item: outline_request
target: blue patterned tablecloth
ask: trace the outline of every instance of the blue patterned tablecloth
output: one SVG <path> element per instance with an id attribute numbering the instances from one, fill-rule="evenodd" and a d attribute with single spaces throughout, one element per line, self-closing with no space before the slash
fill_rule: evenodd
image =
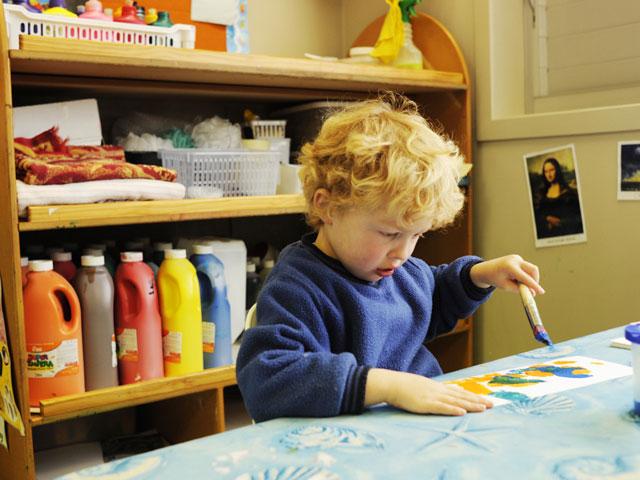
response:
<path id="1" fill-rule="evenodd" d="M 236 479 L 241 480 L 274 479 L 319 480 L 393 478 L 447 479 L 633 479 L 640 478 L 640 420 L 630 412 L 633 404 L 632 377 L 628 376 L 586 387 L 497 407 L 484 413 L 455 417 L 413 415 L 386 407 L 378 407 L 362 415 L 317 419 L 279 419 L 188 442 L 65 475 L 62 479 Z M 630 351 L 609 347 L 610 340 L 623 335 L 623 328 L 617 328 L 558 344 L 555 351 L 543 348 L 458 371 L 441 377 L 445 379 L 463 378 L 578 354 L 631 366 Z"/>

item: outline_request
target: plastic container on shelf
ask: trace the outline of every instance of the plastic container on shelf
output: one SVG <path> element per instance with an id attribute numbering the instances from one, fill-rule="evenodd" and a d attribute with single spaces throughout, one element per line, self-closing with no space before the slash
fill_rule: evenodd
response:
<path id="1" fill-rule="evenodd" d="M 83 7 L 83 12 L 79 14 L 79 18 L 105 21 L 109 22 L 113 21 L 113 18 L 105 14 L 100 0 L 88 0 Z"/>
<path id="2" fill-rule="evenodd" d="M 193 254 L 189 259 L 196 269 L 200 286 L 200 292 L 202 315 L 204 369 L 232 364 L 231 341 L 231 315 L 223 262 L 213 254 L 213 246 L 198 244 L 193 246 Z"/>
<path id="3" fill-rule="evenodd" d="M 371 65 L 381 65 L 382 63 L 378 58 L 371 56 L 371 52 L 373 51 L 374 47 L 368 46 L 360 46 L 356 47 L 352 47 L 349 51 L 349 56 L 345 58 L 340 59 L 341 62 Z"/>
<path id="4" fill-rule="evenodd" d="M 223 196 L 233 197 L 238 196 L 275 195 L 279 177 L 279 152 L 273 151 L 253 151 L 247 150 L 219 151 L 207 149 L 176 149 L 172 150 L 159 150 L 159 155 L 162 160 L 162 166 L 177 171 L 177 181 L 187 186 L 187 195 L 192 198 L 211 196 L 211 192 L 222 191 Z"/>
<path id="5" fill-rule="evenodd" d="M 200 289 L 196 270 L 186 257 L 186 251 L 181 249 L 165 250 L 165 258 L 160 267 L 158 275 L 159 300 L 163 331 L 164 375 L 168 377 L 203 371 L 202 324 L 202 316 L 200 298 Z"/>
<path id="6" fill-rule="evenodd" d="M 60 275 L 53 271 L 53 264 L 51 260 L 38 260 L 29 262 L 29 271 L 23 293 L 26 348 L 27 372 L 29 387 L 29 402 L 31 406 L 39 406 L 40 400 L 58 396 L 85 392 L 81 316 L 81 309 L 78 297 L 72 286 Z"/>
<path id="7" fill-rule="evenodd" d="M 284 138 L 285 136 L 286 125 L 287 121 L 285 120 L 251 120 L 250 123 L 254 138 L 256 139 L 277 138 Z"/>
<path id="8" fill-rule="evenodd" d="M 143 252 L 121 252 L 121 262 L 116 272 L 115 282 L 116 294 L 116 316 L 115 323 L 118 346 L 118 364 L 120 384 L 128 384 L 164 376 L 162 334 L 162 324 L 159 309 L 158 294 L 153 272 L 143 261 Z"/>
<path id="9" fill-rule="evenodd" d="M 176 24 L 170 27 L 159 27 L 80 18 L 72 18 L 28 12 L 22 5 L 3 4 L 7 28 L 10 49 L 19 49 L 19 36 L 24 35 L 97 41 L 133 45 L 143 45 L 194 49 L 196 28 L 192 25 Z"/>
<path id="10" fill-rule="evenodd" d="M 404 35 L 402 44 L 399 53 L 391 64 L 396 67 L 416 70 L 423 69 L 423 59 L 422 52 L 414 45 L 412 37 L 412 26 L 410 22 L 403 22 L 403 29 Z"/>
<path id="11" fill-rule="evenodd" d="M 77 272 L 74 282 L 74 286 L 80 302 L 82 319 L 82 333 L 84 350 L 85 384 L 87 391 L 116 386 L 118 385 L 118 377 L 115 334 L 114 329 L 114 286 L 112 278 L 105 265 L 105 260 L 103 256 L 88 256 L 81 257 L 81 267 Z"/>

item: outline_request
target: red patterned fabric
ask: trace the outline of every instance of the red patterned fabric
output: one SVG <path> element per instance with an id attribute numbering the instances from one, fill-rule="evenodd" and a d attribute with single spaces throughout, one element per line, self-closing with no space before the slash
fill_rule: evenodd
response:
<path id="1" fill-rule="evenodd" d="M 17 177 L 28 184 L 36 185 L 64 184 L 99 180 L 122 179 L 144 179 L 161 180 L 174 182 L 177 174 L 172 170 L 157 166 L 132 164 L 125 161 L 124 150 L 117 146 L 71 146 L 66 144 L 68 140 L 59 138 L 57 126 L 30 138 L 14 138 L 14 147 Z"/>

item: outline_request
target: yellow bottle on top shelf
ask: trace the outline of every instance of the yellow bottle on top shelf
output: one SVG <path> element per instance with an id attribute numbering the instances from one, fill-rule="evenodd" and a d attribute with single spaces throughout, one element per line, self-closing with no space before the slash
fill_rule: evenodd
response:
<path id="1" fill-rule="evenodd" d="M 186 250 L 176 250 L 165 250 L 165 257 L 158 271 L 158 284 L 163 333 L 163 345 L 164 367 L 165 376 L 174 376 L 203 371 L 202 320 L 199 284 L 195 267 L 186 259 Z"/>

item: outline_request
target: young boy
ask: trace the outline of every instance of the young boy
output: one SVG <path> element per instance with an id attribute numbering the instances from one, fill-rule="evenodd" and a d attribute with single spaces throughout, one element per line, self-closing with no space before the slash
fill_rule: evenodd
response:
<path id="1" fill-rule="evenodd" d="M 449 264 L 432 267 L 411 255 L 420 236 L 451 223 L 462 208 L 465 198 L 458 187 L 459 171 L 463 160 L 456 146 L 433 131 L 417 110 L 416 104 L 400 95 L 387 94 L 379 99 L 357 103 L 328 118 L 314 143 L 305 145 L 299 158 L 308 222 L 315 231 L 283 250 L 260 295 L 257 310 L 258 325 L 246 332 L 237 361 L 237 378 L 247 409 L 256 422 L 283 416 L 321 417 L 361 412 L 365 407 L 383 402 L 411 412 L 456 415 L 481 411 L 492 406 L 490 401 L 457 387 L 428 379 L 442 373 L 439 364 L 424 343 L 438 335 L 454 328 L 458 319 L 470 316 L 496 287 L 517 292 L 517 281 L 525 284 L 535 293 L 542 293 L 537 267 L 514 254 L 488 261 L 468 255 Z"/>

